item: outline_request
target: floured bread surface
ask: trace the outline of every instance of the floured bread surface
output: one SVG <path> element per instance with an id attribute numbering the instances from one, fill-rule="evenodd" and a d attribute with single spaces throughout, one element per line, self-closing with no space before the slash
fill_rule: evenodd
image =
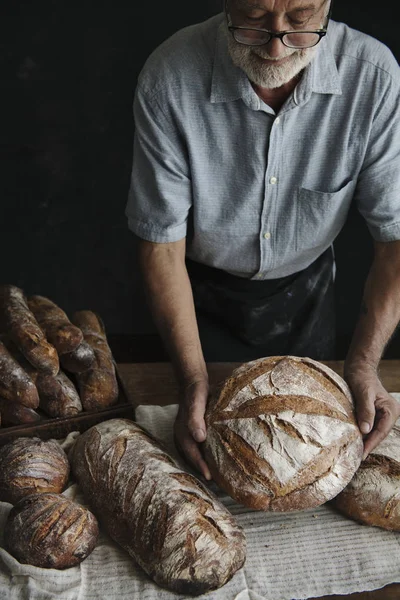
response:
<path id="1" fill-rule="evenodd" d="M 361 464 L 354 477 L 342 492 L 333 500 L 333 504 L 344 514 L 355 520 L 368 525 L 380 527 L 389 530 L 400 531 L 400 418 L 388 435 L 369 455 Z"/>
<path id="2" fill-rule="evenodd" d="M 224 585 L 245 562 L 245 537 L 243 531 L 234 518 L 212 493 L 193 476 L 181 470 L 172 459 L 151 436 L 133 422 L 125 419 L 114 419 L 96 425 L 79 437 L 72 450 L 70 458 L 73 472 L 90 506 L 111 537 L 127 551 L 156 583 L 179 593 L 197 595 Z"/>
<path id="3" fill-rule="evenodd" d="M 356 422 L 351 393 L 345 381 L 327 366 L 311 359 L 292 356 L 278 356 L 263 358 L 241 365 L 219 387 L 210 399 L 206 412 L 207 438 L 204 447 L 205 456 L 214 480 L 238 502 L 251 508 L 269 511 L 293 511 L 316 507 L 337 495 L 350 481 L 360 464 L 363 451 L 362 437 Z"/>

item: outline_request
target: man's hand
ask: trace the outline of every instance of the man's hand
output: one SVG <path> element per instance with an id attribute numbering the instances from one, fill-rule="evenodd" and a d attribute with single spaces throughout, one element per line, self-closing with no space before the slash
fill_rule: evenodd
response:
<path id="1" fill-rule="evenodd" d="M 387 435 L 400 415 L 400 405 L 384 388 L 380 381 L 376 370 L 371 367 L 368 366 L 364 367 L 353 367 L 351 371 L 345 377 L 355 399 L 357 418 L 360 429 L 364 436 L 364 448 L 363 461 L 367 456 Z"/>
<path id="2" fill-rule="evenodd" d="M 206 381 L 192 383 L 182 391 L 182 397 L 174 426 L 174 439 L 178 449 L 184 456 L 208 481 L 212 478 L 208 467 L 201 453 L 199 444 L 206 439 L 206 428 L 204 417 L 208 396 L 208 385 Z"/>

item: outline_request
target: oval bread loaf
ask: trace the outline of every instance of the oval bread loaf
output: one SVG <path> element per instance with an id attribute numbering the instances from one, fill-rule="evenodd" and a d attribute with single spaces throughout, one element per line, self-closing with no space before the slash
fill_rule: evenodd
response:
<path id="1" fill-rule="evenodd" d="M 68 481 L 70 469 L 68 458 L 61 446 L 54 440 L 43 441 L 38 438 L 21 437 L 10 442 L 0 448 L 0 500 L 14 504 L 26 496 L 37 493 L 54 492 L 59 493 L 64 489 Z"/>
<path id="2" fill-rule="evenodd" d="M 342 513 L 355 520 L 367 525 L 380 527 L 389 530 L 400 531 L 400 418 L 388 435 L 367 457 L 361 464 L 355 475 L 345 489 L 332 500 L 332 504 L 338 508 Z"/>
<path id="3" fill-rule="evenodd" d="M 92 510 L 111 537 L 127 551 L 156 583 L 179 593 L 197 595 L 224 585 L 243 564 L 245 559 L 245 538 L 243 532 L 227 509 L 194 477 L 181 470 L 173 460 L 150 435 L 130 420 L 114 419 L 99 423 L 78 437 L 70 453 L 72 471 Z"/>
<path id="4" fill-rule="evenodd" d="M 6 522 L 4 535 L 7 549 L 19 562 L 45 568 L 65 569 L 77 565 L 89 555 L 96 545 L 99 533 L 97 520 L 90 511 L 59 494 L 51 493 L 35 494 L 21 500 L 11 509 Z"/>
<path id="5" fill-rule="evenodd" d="M 214 481 L 238 502 L 255 509 L 270 511 L 294 511 L 315 507 L 331 499 L 347 485 L 361 462 L 363 450 L 362 436 L 356 423 L 351 394 L 345 382 L 331 369 L 311 359 L 291 356 L 263 358 L 244 364 L 233 372 L 212 396 L 206 410 L 207 437 L 204 446 L 204 454 Z"/>

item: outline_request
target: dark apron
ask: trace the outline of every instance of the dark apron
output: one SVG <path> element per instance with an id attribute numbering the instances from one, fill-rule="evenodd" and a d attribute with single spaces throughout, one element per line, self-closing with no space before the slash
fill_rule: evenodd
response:
<path id="1" fill-rule="evenodd" d="M 271 280 L 251 280 L 231 275 L 223 271 L 187 259 L 186 263 L 192 286 L 196 311 L 201 334 L 201 324 L 205 318 L 210 322 L 215 321 L 216 331 L 222 327 L 248 350 L 246 357 L 236 359 L 245 360 L 260 356 L 283 355 L 308 356 L 317 360 L 331 360 L 335 358 L 335 317 L 333 275 L 333 253 L 330 247 L 313 263 L 306 269 L 289 276 Z M 219 360 L 226 360 L 222 354 Z"/>

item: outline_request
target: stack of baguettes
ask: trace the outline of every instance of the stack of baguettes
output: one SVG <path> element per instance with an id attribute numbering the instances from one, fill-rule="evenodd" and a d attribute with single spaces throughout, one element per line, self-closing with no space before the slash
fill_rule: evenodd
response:
<path id="1" fill-rule="evenodd" d="M 50 299 L 37 295 L 28 297 L 18 286 L 5 284 L 0 286 L 0 420 L 1 426 L 35 423 L 41 419 L 41 415 L 54 418 L 75 416 L 82 411 L 96 411 L 114 404 L 118 398 L 118 386 L 112 353 L 107 341 L 104 324 L 97 314 L 89 310 L 76 311 L 70 320 L 65 312 Z"/>

